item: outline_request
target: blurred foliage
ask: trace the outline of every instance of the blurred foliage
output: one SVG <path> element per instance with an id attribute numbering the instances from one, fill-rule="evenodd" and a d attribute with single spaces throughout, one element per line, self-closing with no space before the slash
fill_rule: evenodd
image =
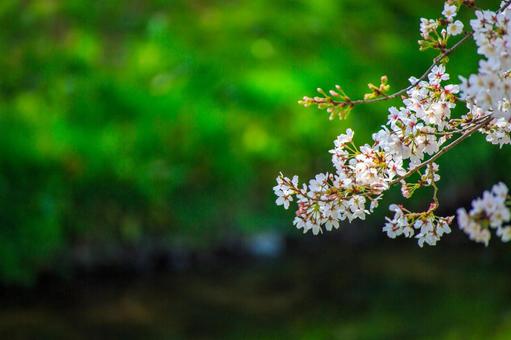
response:
<path id="1" fill-rule="evenodd" d="M 35 272 L 52 266 L 75 245 L 96 243 L 133 244 L 145 236 L 198 244 L 214 241 L 227 233 L 242 233 L 270 227 L 289 231 L 290 217 L 274 206 L 271 188 L 279 170 L 306 178 L 331 166 L 327 151 L 337 133 L 349 126 L 355 128 L 362 143 L 386 118 L 385 104 L 357 108 L 346 122 L 329 122 L 325 114 L 297 106 L 296 101 L 319 86 L 327 88 L 339 82 L 353 98 L 363 95 L 367 85 L 386 73 L 394 89 L 404 86 L 409 76 L 418 74 L 430 63 L 431 55 L 419 53 L 416 45 L 419 16 L 434 17 L 441 11 L 441 1 L 420 2 L 353 0 L 255 0 L 225 1 L 183 0 L 119 1 L 48 0 L 32 1 L 3 0 L 0 4 L 0 49 L 0 247 L 0 274 L 4 281 L 29 281 Z M 509 178 L 510 154 L 487 145 L 478 136 L 453 153 L 442 173 L 450 202 L 497 179 Z M 470 45 L 456 53 L 450 71 L 467 73 L 476 68 L 476 58 Z"/>

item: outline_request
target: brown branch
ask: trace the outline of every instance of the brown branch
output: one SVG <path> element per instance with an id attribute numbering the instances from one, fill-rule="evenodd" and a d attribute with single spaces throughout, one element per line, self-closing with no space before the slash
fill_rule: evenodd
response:
<path id="1" fill-rule="evenodd" d="M 511 6 L 511 0 L 507 0 L 501 7 L 501 8 L 498 9 L 496 13 L 498 14 L 502 12 L 508 7 L 509 7 L 510 4 Z"/>
<path id="2" fill-rule="evenodd" d="M 448 151 L 459 144 L 463 141 L 469 137 L 475 132 L 481 128 L 485 126 L 493 119 L 491 115 L 486 117 L 479 123 L 467 130 L 459 137 L 448 145 L 443 148 L 429 159 L 421 163 L 415 167 L 410 170 L 402 176 L 395 179 L 389 183 L 389 187 L 400 182 L 402 180 L 410 176 L 425 166 L 432 163 Z"/>

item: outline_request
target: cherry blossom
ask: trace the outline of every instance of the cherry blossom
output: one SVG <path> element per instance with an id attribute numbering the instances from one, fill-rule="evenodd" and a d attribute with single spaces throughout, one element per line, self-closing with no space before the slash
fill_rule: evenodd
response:
<path id="1" fill-rule="evenodd" d="M 451 20 L 456 16 L 457 12 L 457 7 L 454 5 L 452 5 L 448 2 L 447 1 L 444 5 L 444 10 L 443 8 L 442 14 L 447 20 Z"/>
<path id="2" fill-rule="evenodd" d="M 487 246 L 491 238 L 491 229 L 496 229 L 496 235 L 500 237 L 503 242 L 508 242 L 511 238 L 511 227 L 505 224 L 509 223 L 511 219 L 511 213 L 509 207 L 508 187 L 503 183 L 499 183 L 494 185 L 491 191 L 484 191 L 482 198 L 477 198 L 472 201 L 472 209 L 468 212 L 463 208 L 458 209 L 457 214 L 459 226 L 473 241 L 483 243 Z"/>

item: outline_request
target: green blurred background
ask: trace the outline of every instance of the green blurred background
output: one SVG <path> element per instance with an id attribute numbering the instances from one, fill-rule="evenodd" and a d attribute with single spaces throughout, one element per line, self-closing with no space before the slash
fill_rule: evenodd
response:
<path id="1" fill-rule="evenodd" d="M 330 88 L 339 82 L 352 97 L 362 97 L 368 82 L 375 82 L 386 73 L 394 90 L 406 86 L 408 76 L 421 74 L 434 55 L 417 51 L 419 17 L 438 17 L 443 5 L 441 1 L 299 0 L 236 0 L 225 1 L 183 0 L 120 1 L 49 0 L 29 1 L 4 0 L 0 2 L 0 211 L 0 281 L 5 285 L 34 285 L 42 272 L 72 277 L 73 262 L 84 253 L 96 259 L 96 264 L 118 257 L 119 250 L 161 247 L 185 249 L 211 249 L 228 240 L 237 240 L 262 233 L 283 234 L 292 240 L 310 240 L 291 227 L 292 214 L 274 206 L 272 187 L 279 171 L 306 179 L 331 167 L 328 151 L 336 135 L 350 126 L 357 131 L 357 141 L 363 144 L 386 119 L 388 103 L 356 108 L 347 121 L 329 121 L 326 113 L 296 105 L 301 96 L 314 94 L 316 87 Z M 475 136 L 440 161 L 443 191 L 440 198 L 447 214 L 499 179 L 511 184 L 510 148 L 497 149 Z M 338 242 L 382 242 L 381 227 L 387 204 L 400 196 L 391 193 L 378 213 L 366 223 L 342 228 L 351 236 Z M 474 72 L 478 65 L 472 41 L 456 51 L 448 68 L 453 78 Z M 427 195 L 418 197 L 409 205 L 419 209 L 427 204 Z M 497 1 L 478 1 L 480 7 L 496 8 Z M 408 247 L 413 240 L 393 242 L 392 247 Z M 453 238 L 464 246 L 464 236 L 455 231 Z"/>
<path id="2" fill-rule="evenodd" d="M 331 168 L 328 152 L 336 135 L 349 126 L 355 129 L 362 144 L 386 118 L 386 105 L 359 107 L 347 122 L 328 121 L 326 113 L 302 108 L 295 103 L 302 95 L 313 94 L 317 86 L 328 88 L 340 82 L 354 98 L 364 93 L 366 84 L 387 73 L 394 88 L 403 87 L 410 75 L 418 75 L 429 63 L 432 55 L 417 52 L 418 17 L 435 17 L 443 5 L 439 1 L 421 2 L 344 0 L 286 1 L 46 1 L 1 1 L 0 110 L 0 276 L 5 280 L 26 280 L 77 245 L 133 244 L 150 237 L 201 245 L 229 235 L 274 228 L 284 231 L 292 229 L 290 215 L 275 206 L 271 189 L 279 170 L 305 178 Z M 459 191 L 479 182 L 486 184 L 508 172 L 509 152 L 481 143 L 481 138 L 455 150 L 442 170 L 444 193 L 460 199 Z M 449 69 L 454 74 L 469 74 L 477 66 L 472 46 L 464 46 Z"/>

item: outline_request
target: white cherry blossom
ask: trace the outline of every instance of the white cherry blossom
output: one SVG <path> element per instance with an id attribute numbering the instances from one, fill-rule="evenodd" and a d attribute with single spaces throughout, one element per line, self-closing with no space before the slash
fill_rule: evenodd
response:
<path id="1" fill-rule="evenodd" d="M 472 201 L 472 209 L 468 212 L 463 208 L 458 209 L 457 213 L 458 217 L 458 225 L 471 239 L 477 242 L 483 243 L 487 246 L 491 238 L 491 229 L 496 229 L 496 235 L 500 237 L 503 242 L 508 242 L 511 238 L 511 228 L 506 224 L 510 222 L 511 218 L 511 214 L 508 203 L 508 187 L 503 183 L 498 183 L 492 187 L 492 191 L 484 191 L 482 198 L 477 198 Z"/>
<path id="2" fill-rule="evenodd" d="M 457 7 L 454 5 L 452 5 L 448 2 L 446 2 L 443 9 L 442 14 L 446 19 L 451 20 L 456 16 L 457 12 Z"/>
<path id="3" fill-rule="evenodd" d="M 464 25 L 463 24 L 460 20 L 456 20 L 455 22 L 451 23 L 447 26 L 447 33 L 451 36 L 456 36 L 462 33 Z"/>

